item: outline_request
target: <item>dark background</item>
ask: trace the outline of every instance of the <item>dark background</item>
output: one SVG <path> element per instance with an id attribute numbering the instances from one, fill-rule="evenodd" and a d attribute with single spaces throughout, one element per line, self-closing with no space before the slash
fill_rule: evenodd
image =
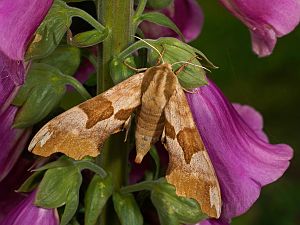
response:
<path id="1" fill-rule="evenodd" d="M 197 40 L 191 44 L 204 52 L 220 69 L 214 70 L 211 77 L 218 85 L 232 102 L 251 105 L 263 115 L 264 119 L 264 129 L 272 143 L 285 143 L 291 145 L 294 150 L 294 157 L 289 168 L 282 178 L 275 182 L 263 188 L 259 199 L 247 213 L 233 220 L 233 225 L 300 225 L 300 219 L 300 133 L 299 129 L 300 121 L 299 107 L 300 99 L 300 26 L 290 34 L 279 39 L 277 44 L 271 56 L 264 58 L 259 58 L 252 52 L 251 45 L 250 34 L 247 28 L 216 1 L 198 1 L 203 9 L 205 16 L 205 23 L 201 34 Z"/>

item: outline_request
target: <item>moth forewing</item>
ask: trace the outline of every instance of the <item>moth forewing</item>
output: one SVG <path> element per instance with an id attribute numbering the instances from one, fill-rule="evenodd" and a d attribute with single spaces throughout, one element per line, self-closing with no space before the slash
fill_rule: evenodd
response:
<path id="1" fill-rule="evenodd" d="M 184 93 L 179 84 L 178 84 L 174 93 L 166 106 L 164 111 L 165 117 L 164 144 L 169 154 L 169 164 L 166 177 L 167 181 L 175 186 L 177 194 L 197 200 L 203 212 L 211 217 L 218 218 L 221 212 L 221 196 L 219 183 L 209 157 L 199 133 L 196 127 L 189 107 Z"/>
<path id="2" fill-rule="evenodd" d="M 141 99 L 141 87 L 144 74 L 139 73 L 118 84 L 105 92 L 70 109 L 51 120 L 34 136 L 29 146 L 29 150 L 38 155 L 44 156 L 48 156 L 56 152 L 61 152 L 75 159 L 81 159 L 86 156 L 96 157 L 100 152 L 100 147 L 111 134 L 118 132 L 122 129 L 125 123 L 131 115 L 134 109 L 140 105 Z"/>
<path id="3" fill-rule="evenodd" d="M 156 143 L 160 138 L 164 128 L 164 123 L 165 123 L 163 111 L 170 98 L 174 92 L 177 84 L 178 83 L 176 75 L 173 73 L 171 65 L 166 63 L 160 64 L 162 65 L 152 67 L 145 71 L 144 77 L 142 83 L 142 95 L 141 106 L 139 111 L 137 115 L 137 125 L 135 134 L 136 142 L 136 149 L 137 153 L 135 161 L 136 163 L 140 163 L 145 155 L 149 150 L 152 144 Z"/>

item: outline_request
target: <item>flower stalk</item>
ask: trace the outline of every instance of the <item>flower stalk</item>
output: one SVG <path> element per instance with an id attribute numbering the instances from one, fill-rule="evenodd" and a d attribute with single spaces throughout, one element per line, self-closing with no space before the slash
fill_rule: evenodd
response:
<path id="1" fill-rule="evenodd" d="M 97 67 L 97 94 L 101 93 L 114 85 L 110 75 L 110 63 L 113 57 L 118 54 L 127 47 L 133 41 L 134 27 L 132 21 L 134 0 L 99 0 L 97 3 L 97 9 L 98 21 L 106 26 L 109 30 L 109 35 L 102 44 L 98 46 Z M 115 135 L 107 140 L 101 151 L 101 154 L 97 161 L 100 165 L 113 175 L 113 182 L 115 190 L 118 190 L 121 186 L 126 185 L 128 173 L 128 160 L 129 146 L 128 142 L 124 143 L 125 136 L 122 132 L 122 134 Z M 103 225 L 114 225 L 119 224 L 119 222 L 113 208 L 112 202 L 108 202 L 108 203 L 103 210 L 101 215 L 100 222 Z"/>

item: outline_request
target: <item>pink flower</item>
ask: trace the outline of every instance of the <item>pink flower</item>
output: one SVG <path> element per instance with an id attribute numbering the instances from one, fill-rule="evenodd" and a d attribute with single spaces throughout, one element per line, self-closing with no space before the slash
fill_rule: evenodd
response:
<path id="1" fill-rule="evenodd" d="M 174 0 L 174 2 L 168 7 L 160 11 L 167 16 L 176 24 L 179 29 L 183 34 L 187 42 L 189 42 L 197 38 L 201 31 L 204 19 L 202 10 L 196 0 Z M 147 38 L 153 38 L 153 39 L 161 37 L 174 37 L 179 38 L 179 36 L 173 31 L 165 27 L 160 26 L 149 22 L 144 22 L 141 24 L 141 28 Z"/>
<path id="2" fill-rule="evenodd" d="M 187 97 L 195 122 L 204 142 L 217 175 L 220 185 L 222 197 L 222 210 L 221 217 L 217 220 L 209 220 L 201 223 L 201 225 L 225 225 L 229 223 L 231 219 L 246 212 L 258 198 L 262 187 L 276 180 L 281 177 L 289 165 L 289 160 L 292 158 L 293 152 L 290 146 L 283 144 L 270 144 L 266 136 L 262 131 L 263 123 L 261 115 L 249 106 L 243 106 L 236 104 L 232 105 L 225 97 L 216 85 L 210 81 L 208 85 L 196 89 L 198 93 L 194 94 L 187 93 Z"/>
<path id="3" fill-rule="evenodd" d="M 25 68 L 23 60 L 27 46 L 33 34 L 45 16 L 52 4 L 52 0 L 46 0 L 42 1 L 38 0 L 2 0 L 0 6 L 0 89 L 0 122 L 1 126 L 0 131 L 0 143 L 1 147 L 0 160 L 0 181 L 5 177 L 16 161 L 21 153 L 29 135 L 29 130 L 12 129 L 13 120 L 17 111 L 16 107 L 10 106 L 11 102 L 20 86 L 24 83 L 25 77 Z"/>
<path id="4" fill-rule="evenodd" d="M 300 0 L 263 0 L 259 1 L 255 0 L 220 0 L 223 5 L 235 16 L 245 24 L 249 29 L 251 34 L 252 40 L 252 47 L 254 52 L 261 57 L 270 55 L 274 49 L 277 39 L 277 37 L 281 37 L 289 33 L 299 24 L 300 18 Z"/>
<path id="5" fill-rule="evenodd" d="M 59 220 L 58 215 L 56 209 L 47 209 L 38 207 L 34 205 L 35 193 L 35 191 L 33 191 L 25 198 L 18 204 L 10 210 L 10 212 L 0 221 L 0 225 L 21 225 L 19 224 L 26 225 L 57 225 L 59 224 Z"/>

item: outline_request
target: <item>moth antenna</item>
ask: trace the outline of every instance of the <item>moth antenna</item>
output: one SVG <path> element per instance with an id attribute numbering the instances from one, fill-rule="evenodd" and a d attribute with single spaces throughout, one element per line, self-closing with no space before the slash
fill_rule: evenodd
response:
<path id="1" fill-rule="evenodd" d="M 177 64 L 181 64 L 185 63 L 183 64 L 193 65 L 193 66 L 201 68 L 206 70 L 210 72 L 212 71 L 207 68 L 206 67 L 195 64 L 185 61 L 179 61 L 177 62 L 176 62 L 170 65 L 172 66 Z"/>
<path id="2" fill-rule="evenodd" d="M 162 63 L 164 63 L 163 57 L 159 50 L 149 43 L 143 39 L 137 36 L 134 35 L 132 36 L 140 40 L 148 45 L 156 51 L 159 55 L 161 59 Z"/>

